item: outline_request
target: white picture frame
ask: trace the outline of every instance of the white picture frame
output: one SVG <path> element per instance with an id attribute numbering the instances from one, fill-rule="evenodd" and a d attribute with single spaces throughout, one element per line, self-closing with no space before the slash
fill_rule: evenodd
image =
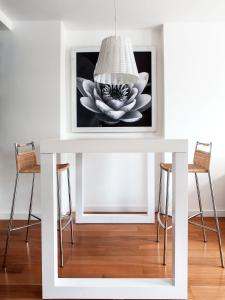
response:
<path id="1" fill-rule="evenodd" d="M 71 126 L 72 132 L 79 133 L 101 133 L 134 132 L 156 132 L 157 130 L 156 126 L 157 122 L 157 111 L 156 78 L 156 51 L 155 47 L 151 46 L 144 46 L 134 47 L 134 52 L 151 52 L 151 74 L 152 82 L 151 80 L 152 102 L 152 126 L 144 127 L 145 126 L 119 127 L 78 127 L 77 124 L 77 63 L 76 61 L 77 53 L 82 52 L 99 52 L 99 47 L 90 46 L 92 47 L 73 47 L 71 50 L 71 115 L 71 119 L 72 123 Z"/>

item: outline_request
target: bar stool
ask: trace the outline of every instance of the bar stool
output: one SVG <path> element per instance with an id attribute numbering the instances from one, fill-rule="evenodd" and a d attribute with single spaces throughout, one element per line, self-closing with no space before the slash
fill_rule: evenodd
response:
<path id="1" fill-rule="evenodd" d="M 15 144 L 16 171 L 16 176 L 11 209 L 10 217 L 8 227 L 5 249 L 3 262 L 3 266 L 5 269 L 6 264 L 9 242 L 10 236 L 12 231 L 14 231 L 26 228 L 26 242 L 28 242 L 28 236 L 30 227 L 41 223 L 41 219 L 33 214 L 32 213 L 32 207 L 34 187 L 35 175 L 40 173 L 40 166 L 37 162 L 34 142 L 30 142 L 25 144 Z M 60 246 L 60 264 L 62 268 L 64 263 L 63 260 L 63 253 L 62 232 L 70 223 L 71 233 L 71 243 L 74 244 L 73 229 L 73 225 L 72 210 L 70 188 L 70 180 L 69 163 L 65 164 L 57 164 L 57 190 L 58 212 L 58 220 L 59 226 L 58 226 Z M 18 184 L 19 174 L 32 174 L 32 183 L 31 190 L 27 223 L 26 225 L 18 227 L 13 227 L 14 207 L 15 209 L 16 196 L 17 188 Z M 60 183 L 59 176 L 62 171 L 67 171 L 68 192 L 69 204 L 69 213 L 63 216 L 62 215 L 61 206 Z M 38 222 L 30 223 L 31 217 L 35 218 Z M 63 227 L 62 223 L 66 216 L 68 219 Z"/>
<path id="2" fill-rule="evenodd" d="M 224 261 L 221 240 L 221 236 L 216 207 L 212 185 L 211 177 L 209 167 L 210 169 L 210 161 L 211 157 L 212 143 L 203 143 L 197 142 L 196 145 L 194 155 L 193 164 L 188 164 L 188 173 L 194 173 L 197 191 L 199 210 L 199 212 L 193 215 L 188 218 L 188 222 L 191 224 L 202 228 L 204 242 L 207 242 L 205 230 L 210 230 L 216 232 L 217 236 L 220 254 L 221 265 L 224 269 Z M 170 175 L 172 171 L 172 164 L 164 163 L 160 163 L 160 174 L 159 193 L 159 197 L 157 217 L 157 242 L 159 242 L 159 226 L 163 227 L 164 233 L 164 245 L 163 260 L 163 264 L 166 265 L 167 238 L 167 231 L 173 227 L 168 225 L 168 217 L 169 195 L 169 185 Z M 211 196 L 216 227 L 216 228 L 209 227 L 205 225 L 204 220 L 203 214 L 202 203 L 199 186 L 198 177 L 197 173 L 207 173 L 208 175 Z M 162 178 L 162 171 L 165 171 L 167 173 L 166 188 L 166 194 L 165 213 L 161 213 L 161 200 Z M 190 220 L 199 215 L 201 218 L 201 225 Z M 161 219 L 161 215 L 165 216 L 164 217 L 164 224 Z M 204 151 L 198 148 L 204 148 Z"/>

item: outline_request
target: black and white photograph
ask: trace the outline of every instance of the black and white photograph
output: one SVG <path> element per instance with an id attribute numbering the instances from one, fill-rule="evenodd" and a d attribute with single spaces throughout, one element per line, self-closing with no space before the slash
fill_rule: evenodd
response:
<path id="1" fill-rule="evenodd" d="M 103 128 L 115 128 L 122 130 L 127 128 L 137 130 L 137 128 L 153 130 L 153 106 L 155 106 L 153 88 L 153 81 L 155 80 L 153 72 L 153 55 L 152 50 L 140 51 L 134 51 L 135 60 L 137 65 L 139 79 L 133 84 L 123 84 L 119 85 L 103 84 L 94 82 L 94 70 L 98 59 L 99 51 L 81 51 L 72 51 L 75 56 L 76 65 L 72 65 L 74 76 L 72 76 L 72 83 L 74 92 L 72 95 L 72 104 L 74 108 L 72 112 L 76 116 L 72 116 L 73 123 L 73 127 L 88 129 Z"/>

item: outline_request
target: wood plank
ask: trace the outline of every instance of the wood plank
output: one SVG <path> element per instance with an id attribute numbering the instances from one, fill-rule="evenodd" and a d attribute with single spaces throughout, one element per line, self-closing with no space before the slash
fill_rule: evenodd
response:
<path id="1" fill-rule="evenodd" d="M 161 265 L 163 249 L 162 236 L 160 245 L 155 242 L 156 229 L 154 224 L 79 224 L 75 226 L 77 242 L 73 247 L 70 243 L 70 230 L 64 230 L 65 267 L 59 270 L 60 277 L 84 277 L 107 278 L 111 277 L 132 278 L 171 277 L 172 271 L 172 231 L 169 232 L 168 251 L 168 265 L 165 267 Z M 30 231 L 30 241 L 28 245 L 25 242 L 25 231 L 17 231 L 12 233 L 12 239 L 10 244 L 8 262 L 7 273 L 0 267 L 0 299 L 41 299 L 41 255 L 40 226 L 35 226 Z M 205 245 L 202 240 L 202 234 L 201 230 L 189 225 L 189 300 L 209 300 L 213 299 L 220 300 L 225 299 L 225 270 L 220 267 L 219 253 L 216 236 L 213 232 L 208 232 L 208 241 Z M 0 223 L 0 244 L 1 262 L 3 257 L 3 251 L 6 233 L 7 221 L 2 220 Z M 222 237 L 225 237 L 225 218 L 220 218 L 221 223 Z M 214 222 L 211 218 L 206 218 L 206 223 L 212 227 Z M 24 222 L 20 220 L 15 222 L 16 225 L 20 225 Z M 222 243 L 225 250 L 225 238 Z"/>

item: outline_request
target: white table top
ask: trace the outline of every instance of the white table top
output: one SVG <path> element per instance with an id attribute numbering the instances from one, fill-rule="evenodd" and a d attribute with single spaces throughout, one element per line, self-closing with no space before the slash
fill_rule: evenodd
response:
<path id="1" fill-rule="evenodd" d="M 73 139 L 53 139 L 43 140 L 40 145 L 40 152 L 43 153 L 134 153 L 163 152 L 187 152 L 188 148 L 188 141 L 184 139 L 165 139 L 159 138 L 155 139 L 149 138 L 97 138 L 75 138 Z"/>

